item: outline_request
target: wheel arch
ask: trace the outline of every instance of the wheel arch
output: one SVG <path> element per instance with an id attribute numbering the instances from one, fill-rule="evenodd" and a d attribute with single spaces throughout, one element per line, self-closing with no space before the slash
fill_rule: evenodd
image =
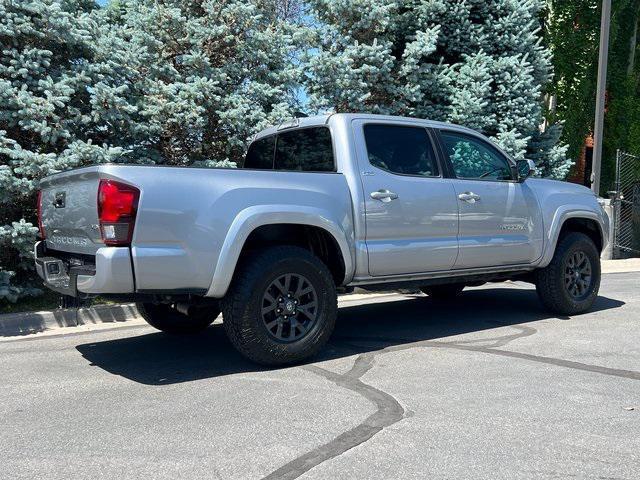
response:
<path id="1" fill-rule="evenodd" d="M 237 216 L 227 234 L 220 252 L 211 283 L 206 296 L 220 298 L 224 296 L 231 282 L 238 262 L 242 254 L 265 245 L 293 245 L 305 248 L 321 258 L 331 272 L 337 285 L 350 283 L 354 273 L 353 253 L 353 231 L 332 217 L 327 211 L 313 207 L 269 206 L 257 206 L 246 209 Z"/>
<path id="2" fill-rule="evenodd" d="M 559 240 L 565 235 L 571 232 L 578 232 L 583 233 L 593 240 L 600 254 L 606 245 L 607 239 L 606 229 L 603 225 L 603 220 L 597 213 L 587 210 L 572 210 L 567 208 L 559 211 L 555 216 L 549 232 L 548 245 L 542 260 L 539 266 L 544 267 L 548 265 L 553 257 Z"/>

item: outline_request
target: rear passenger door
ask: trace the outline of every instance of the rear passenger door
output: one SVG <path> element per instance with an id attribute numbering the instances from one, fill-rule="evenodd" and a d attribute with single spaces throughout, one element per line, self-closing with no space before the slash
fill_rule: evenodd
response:
<path id="1" fill-rule="evenodd" d="M 377 276 L 418 273 L 450 269 L 454 265 L 457 254 L 458 207 L 451 179 L 443 178 L 443 171 L 438 161 L 429 131 L 425 128 L 404 122 L 390 123 L 379 123 L 363 120 L 354 120 L 353 125 L 356 140 L 358 165 L 364 190 L 366 225 L 366 243 L 368 254 L 370 275 Z"/>

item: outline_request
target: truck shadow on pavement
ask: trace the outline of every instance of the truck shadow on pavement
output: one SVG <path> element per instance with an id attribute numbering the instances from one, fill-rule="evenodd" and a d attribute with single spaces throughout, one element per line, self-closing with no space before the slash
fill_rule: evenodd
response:
<path id="1" fill-rule="evenodd" d="M 403 300 L 343 306 L 339 309 L 338 319 L 332 339 L 319 355 L 307 363 L 315 363 L 399 345 L 429 340 L 438 340 L 467 333 L 493 329 L 497 327 L 522 324 L 548 319 L 552 321 L 564 321 L 544 311 L 532 289 L 497 288 L 466 291 L 454 300 L 438 302 L 424 296 L 407 296 Z M 147 385 L 166 385 L 246 372 L 268 370 L 246 360 L 237 353 L 227 339 L 222 325 L 216 324 L 196 336 L 172 336 L 159 332 L 112 340 L 87 343 L 75 347 L 89 363 L 113 374 Z M 625 302 L 599 296 L 590 313 L 621 307 Z"/>

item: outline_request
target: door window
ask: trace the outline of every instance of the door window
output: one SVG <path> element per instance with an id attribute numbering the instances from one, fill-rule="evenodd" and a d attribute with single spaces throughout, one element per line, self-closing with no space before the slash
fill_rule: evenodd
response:
<path id="1" fill-rule="evenodd" d="M 503 181 L 512 179 L 511 165 L 507 158 L 494 147 L 487 142 L 471 136 L 449 131 L 442 131 L 441 135 L 446 153 L 452 163 L 455 174 L 458 178 L 469 179 L 479 179 L 491 181 Z"/>
<path id="2" fill-rule="evenodd" d="M 373 166 L 397 174 L 432 177 L 439 175 L 436 158 L 427 132 L 424 128 L 394 125 L 372 124 L 367 124 L 363 127 L 369 162 Z"/>

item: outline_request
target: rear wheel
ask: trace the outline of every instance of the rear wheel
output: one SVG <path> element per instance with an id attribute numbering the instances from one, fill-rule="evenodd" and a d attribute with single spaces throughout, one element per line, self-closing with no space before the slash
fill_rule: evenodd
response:
<path id="1" fill-rule="evenodd" d="M 200 332 L 212 324 L 220 313 L 219 307 L 214 305 L 191 306 L 188 310 L 188 315 L 177 310 L 173 304 L 136 303 L 136 306 L 141 316 L 153 327 L 164 332 L 172 334 L 187 334 Z"/>
<path id="2" fill-rule="evenodd" d="M 445 284 L 443 285 L 437 285 L 431 286 L 421 287 L 422 292 L 436 300 L 446 300 L 451 299 L 455 297 L 460 294 L 465 287 L 465 285 L 459 284 Z"/>
<path id="3" fill-rule="evenodd" d="M 591 307 L 598 294 L 601 274 L 599 253 L 593 241 L 585 234 L 574 232 L 562 237 L 559 241 L 553 258 L 548 266 L 536 272 L 536 288 L 539 296 L 545 307 L 553 312 L 565 315 L 582 313 Z"/>
<path id="4" fill-rule="evenodd" d="M 324 345 L 333 331 L 337 310 L 337 296 L 334 281 L 327 267 L 316 257 L 303 248 L 283 246 L 269 248 L 251 255 L 239 266 L 232 285 L 223 302 L 223 323 L 230 340 L 237 350 L 252 361 L 267 365 L 280 365 L 298 362 L 316 354 Z"/>

